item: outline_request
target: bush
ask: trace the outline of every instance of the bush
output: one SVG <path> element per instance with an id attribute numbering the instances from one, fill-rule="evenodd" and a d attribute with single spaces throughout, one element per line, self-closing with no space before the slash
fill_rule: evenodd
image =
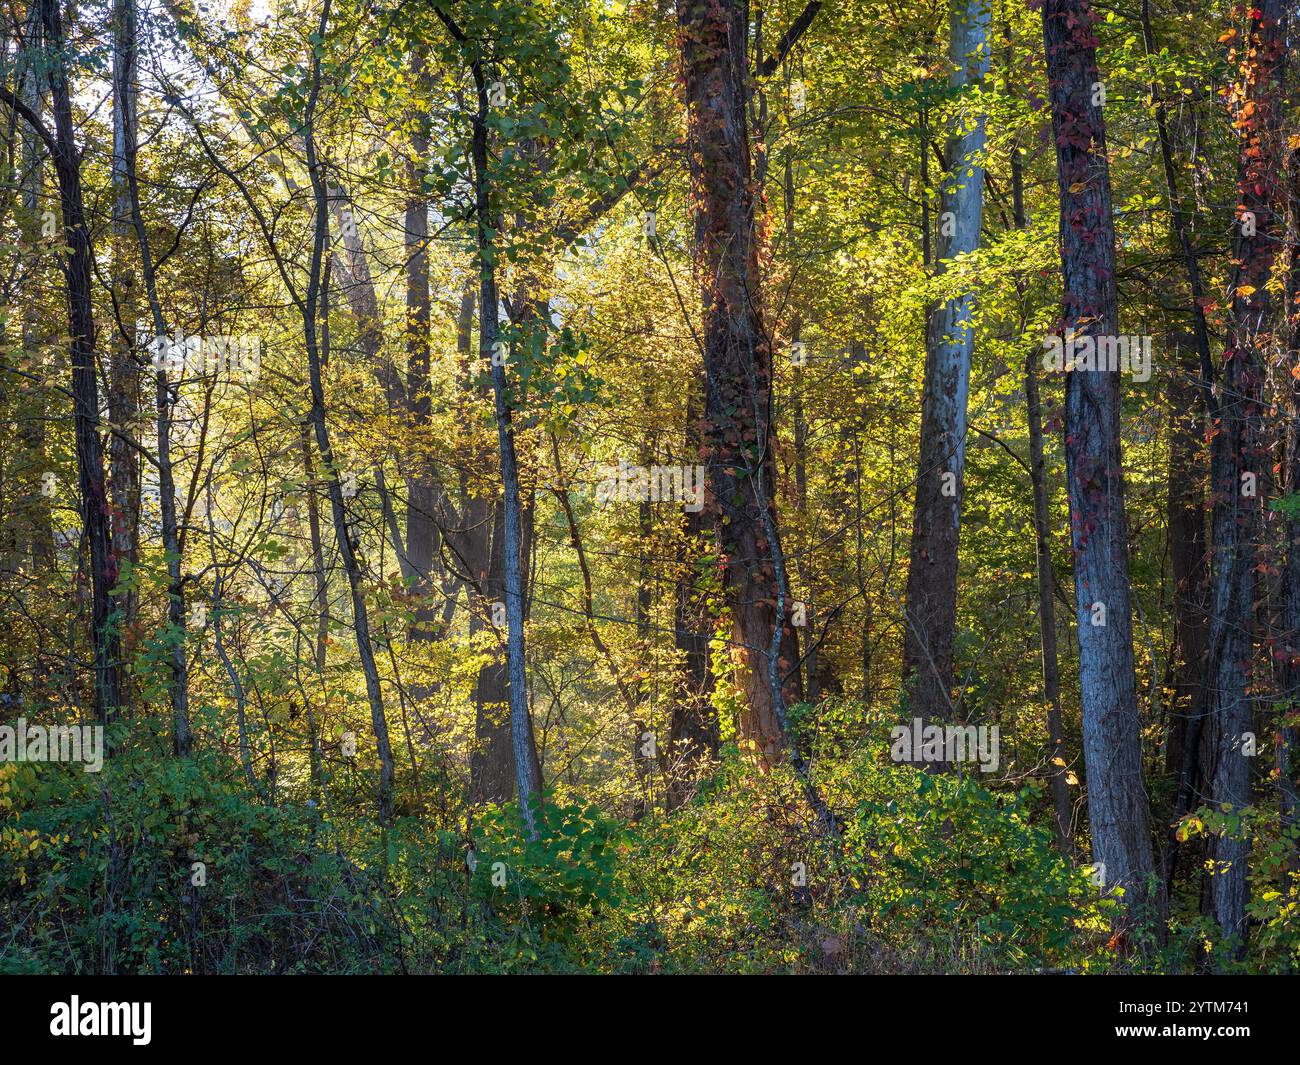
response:
<path id="1" fill-rule="evenodd" d="M 96 774 L 62 764 L 0 763 L 0 922 L 16 931 L 0 955 L 0 971 L 78 974 L 94 972 L 145 973 L 328 972 L 377 970 L 393 953 L 394 929 L 381 908 L 382 878 L 347 861 L 329 845 L 330 828 L 312 807 L 269 807 L 253 803 L 241 785 L 223 779 L 218 755 L 182 761 L 123 751 Z"/>

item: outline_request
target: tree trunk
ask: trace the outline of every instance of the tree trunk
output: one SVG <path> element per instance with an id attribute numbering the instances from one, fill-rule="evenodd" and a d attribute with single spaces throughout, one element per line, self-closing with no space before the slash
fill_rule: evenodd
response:
<path id="1" fill-rule="evenodd" d="M 321 299 L 324 250 L 329 240 L 329 195 L 316 154 L 313 115 L 320 88 L 320 63 L 318 58 L 313 61 L 312 88 L 305 111 L 303 131 L 306 160 L 315 200 L 314 235 L 307 293 L 302 308 L 311 400 L 308 422 L 312 427 L 326 477 L 336 542 L 349 587 L 357 649 L 365 679 L 380 766 L 380 780 L 377 799 L 378 817 L 382 826 L 390 823 L 393 816 L 393 760 L 380 680 L 377 670 L 357 550 L 349 532 L 341 481 L 329 436 L 322 377 L 322 361 L 329 356 L 318 341 L 318 310 Z M 324 37 L 330 11 L 330 0 L 326 0 L 320 19 L 319 36 Z"/>
<path id="2" fill-rule="evenodd" d="M 307 507 L 309 540 L 312 559 L 313 591 L 312 608 L 316 613 L 316 629 L 313 661 L 318 680 L 323 689 L 328 650 L 329 612 L 328 580 L 325 565 L 320 516 L 320 507 L 311 452 L 311 426 L 307 421 L 301 425 L 300 445 L 304 476 L 304 493 Z M 324 786 L 317 729 L 311 708 L 309 704 L 305 707 L 309 728 L 311 780 L 315 792 L 319 794 Z"/>
<path id="3" fill-rule="evenodd" d="M 1300 150 L 1289 151 L 1286 162 L 1288 220 L 1285 334 L 1288 355 L 1283 367 L 1289 369 L 1285 463 L 1284 494 L 1292 500 L 1292 508 L 1285 519 L 1285 556 L 1279 600 L 1279 646 L 1274 650 L 1278 661 L 1278 699 L 1282 718 L 1277 727 L 1275 762 L 1281 827 L 1292 830 L 1300 818 L 1300 785 L 1293 763 L 1298 728 L 1287 721 L 1295 721 L 1300 705 L 1300 510 L 1293 509 L 1300 500 Z M 1297 855 L 1293 855 L 1292 868 L 1296 868 Z"/>
<path id="4" fill-rule="evenodd" d="M 412 640 L 429 643 L 439 637 L 432 571 L 435 557 L 435 491 L 427 442 L 431 413 L 430 372 L 430 309 L 428 200 L 424 185 L 429 144 L 426 112 L 415 115 L 415 128 L 410 138 L 408 176 L 410 188 L 405 214 L 406 280 L 407 411 L 420 443 L 407 479 L 406 556 L 416 579 L 411 591 L 418 597 L 411 632 Z M 423 48 L 417 48 L 411 58 L 411 71 L 422 107 L 431 84 Z M 427 695 L 427 685 L 419 684 L 412 687 L 412 696 L 417 702 Z"/>
<path id="5" fill-rule="evenodd" d="M 478 107 L 473 126 L 472 148 L 476 202 L 476 223 L 480 292 L 479 358 L 491 364 L 495 415 L 502 482 L 502 548 L 504 556 L 504 588 L 507 628 L 507 667 L 511 749 L 513 757 L 517 799 L 528 837 L 537 838 L 536 804 L 540 802 L 542 783 L 528 702 L 525 669 L 525 594 L 521 552 L 523 545 L 520 488 L 510 391 L 503 359 L 493 358 L 498 338 L 499 304 L 495 265 L 494 228 L 495 215 L 491 204 L 488 143 L 488 88 L 481 61 L 476 58 L 473 68 Z"/>
<path id="6" fill-rule="evenodd" d="M 68 304 L 76 453 L 85 533 L 90 550 L 92 599 L 92 637 L 97 711 L 104 726 L 112 723 L 124 705 L 120 680 L 121 650 L 117 605 L 111 593 L 118 580 L 120 561 L 112 551 L 109 502 L 106 491 L 102 449 L 97 430 L 99 423 L 99 403 L 94 354 L 96 336 L 92 298 L 92 246 L 83 203 L 79 152 L 75 143 L 66 44 L 58 0 L 38 0 L 48 54 L 53 57 L 48 73 L 55 130 L 48 145 L 58 179 L 65 236 L 69 249 L 64 267 Z"/>
<path id="7" fill-rule="evenodd" d="M 1251 802 L 1251 761 L 1241 751 L 1242 736 L 1253 729 L 1253 701 L 1250 693 L 1257 578 L 1255 560 L 1261 530 L 1260 489 L 1268 473 L 1268 456 L 1259 448 L 1263 375 L 1261 349 L 1270 306 L 1266 293 L 1280 233 L 1276 215 L 1281 198 L 1281 152 L 1278 144 L 1284 59 L 1285 0 L 1263 0 L 1252 10 L 1241 70 L 1243 85 L 1233 97 L 1238 128 L 1242 130 L 1229 335 L 1222 366 L 1215 433 L 1211 443 L 1212 527 L 1213 539 L 1204 749 L 1210 754 L 1212 801 L 1222 810 L 1239 811 Z M 1247 931 L 1246 917 L 1248 840 L 1225 833 L 1211 839 L 1209 858 L 1217 864 L 1210 880 L 1210 906 L 1235 958 L 1243 955 Z"/>
<path id="8" fill-rule="evenodd" d="M 1204 674 L 1207 634 L 1206 594 L 1208 589 L 1206 519 L 1205 409 L 1201 401 L 1200 363 L 1180 356 L 1169 383 L 1169 452 L 1167 486 L 1167 520 L 1173 592 L 1174 636 L 1173 646 L 1175 681 L 1170 704 L 1170 720 L 1165 769 L 1179 781 L 1174 817 L 1187 813 L 1193 788 L 1198 737 L 1189 726 L 1200 715 L 1203 700 Z M 1181 354 L 1189 349 L 1182 337 L 1174 337 L 1171 349 Z"/>
<path id="9" fill-rule="evenodd" d="M 966 293 L 929 310 L 926 341 L 927 357 L 922 406 L 920 449 L 905 607 L 903 678 L 912 714 L 924 722 L 953 720 L 961 715 L 953 696 L 958 560 L 970 367 L 974 345 L 973 294 Z M 940 222 L 935 271 L 942 275 L 951 259 L 978 248 L 982 223 L 984 172 L 980 158 L 985 142 L 984 114 L 971 115 L 964 109 L 952 118 L 945 154 L 947 168 L 940 196 Z M 989 8 L 985 0 L 954 0 L 950 9 L 950 87 L 978 86 L 987 74 Z"/>
<path id="10" fill-rule="evenodd" d="M 129 245 L 134 235 L 128 159 L 128 139 L 135 131 L 137 91 L 136 0 L 114 0 L 112 11 L 113 66 L 113 161 L 112 276 L 118 316 L 128 334 L 124 337 L 115 332 L 109 353 L 108 420 L 125 434 L 108 439 L 112 495 L 112 548 L 121 563 L 138 561 L 141 478 L 140 456 L 125 435 L 141 433 L 140 384 L 136 339 L 138 301 Z M 138 594 L 132 587 L 120 597 L 123 630 L 129 632 L 137 614 Z"/>
<path id="11" fill-rule="evenodd" d="M 45 147 L 36 131 L 28 123 L 20 122 L 21 162 L 21 200 L 20 231 L 25 244 L 36 247 L 41 233 L 40 207 L 43 178 L 43 155 Z M 27 48 L 17 65 L 18 96 L 38 120 L 43 117 L 45 92 L 41 83 L 42 21 L 40 11 L 34 6 L 26 18 Z M 30 557 L 33 567 L 39 570 L 49 567 L 54 559 L 52 516 L 49 500 L 33 489 L 30 494 L 36 498 L 30 513 Z M 36 365 L 37 353 L 48 331 L 42 324 L 35 291 L 24 298 L 23 317 L 23 350 L 29 368 Z M 43 470 L 45 458 L 45 418 L 29 417 L 20 424 L 18 434 L 22 450 Z M 30 397 L 36 386 L 24 380 L 18 385 L 17 394 L 24 398 Z M 17 545 L 25 552 L 27 545 Z M 33 405 L 41 401 L 32 398 Z"/>
<path id="12" fill-rule="evenodd" d="M 807 470 L 808 428 L 803 396 L 805 384 L 803 358 L 794 365 L 791 400 L 794 435 L 794 460 L 795 504 L 801 520 L 806 523 L 808 510 L 808 481 Z M 804 663 L 805 693 L 808 702 L 817 703 L 820 698 L 817 645 L 814 633 L 816 597 L 812 584 L 813 578 L 811 562 L 807 551 L 799 553 L 796 566 L 800 582 L 803 587 L 808 645 Z M 784 164 L 784 190 L 786 243 L 787 255 L 794 257 L 794 219 L 795 195 L 792 151 L 786 150 Z M 802 314 L 797 310 L 792 316 L 790 332 L 791 349 L 802 342 Z"/>
<path id="13" fill-rule="evenodd" d="M 1032 489 L 1040 640 L 1050 759 L 1048 771 L 1054 816 L 1054 826 L 1059 849 L 1068 856 L 1073 851 L 1071 805 L 1068 787 L 1061 708 L 1059 660 L 1056 633 L 1054 583 L 1050 545 L 1050 511 L 1045 467 L 1041 404 L 1038 379 L 1039 355 L 1032 351 L 1026 359 L 1024 381 Z M 1020 145 L 1015 143 L 1011 152 L 1012 197 L 1015 226 L 1023 232 L 1028 225 L 1023 200 L 1023 163 Z"/>
<path id="14" fill-rule="evenodd" d="M 802 700 L 797 633 L 793 625 L 773 491 L 772 344 L 763 313 L 747 113 L 748 4 L 741 0 L 683 0 L 678 4 L 679 32 L 685 86 L 697 277 L 704 306 L 705 452 L 712 493 L 710 503 L 732 629 L 732 651 L 743 699 L 738 731 L 765 762 L 781 760 L 786 750 L 785 706 Z"/>
<path id="15" fill-rule="evenodd" d="M 674 644 L 681 661 L 671 715 L 669 744 L 665 753 L 669 765 L 668 807 L 673 810 L 688 797 L 694 769 L 699 763 L 717 759 L 720 741 L 717 715 L 710 702 L 713 685 L 709 649 L 709 618 L 697 590 L 702 568 L 700 560 L 705 553 L 704 511 L 684 509 L 681 525 L 681 562 L 674 589 Z M 703 383 L 698 374 L 692 374 L 687 402 L 685 455 L 693 459 L 701 446 L 698 431 L 702 405 Z"/>
<path id="16" fill-rule="evenodd" d="M 172 388 L 168 380 L 168 364 L 163 358 L 166 331 L 147 234 L 142 217 L 136 159 L 137 140 L 134 77 L 136 62 L 136 23 L 135 0 L 115 0 L 115 32 L 114 113 L 120 125 L 115 131 L 115 168 L 119 163 L 116 146 L 120 144 L 120 167 L 126 183 L 128 223 L 133 227 L 138 245 L 142 272 L 155 335 L 157 435 L 157 455 L 163 547 L 168 578 L 168 633 L 174 754 L 188 758 L 193 744 L 189 710 L 186 639 L 185 591 L 174 479 L 170 451 Z"/>
<path id="17" fill-rule="evenodd" d="M 1084 754 L 1093 855 L 1107 888 L 1123 887 L 1128 921 L 1148 899 L 1148 883 L 1154 869 L 1147 799 L 1143 781 L 1132 645 L 1126 527 L 1119 432 L 1120 381 L 1118 371 L 1075 370 L 1066 375 L 1065 447 L 1074 557 Z M 1043 23 L 1060 194 L 1060 238 L 1064 288 L 1062 326 L 1065 335 L 1117 336 L 1118 318 L 1111 191 L 1092 24 L 1096 19 L 1087 0 L 1044 0 Z"/>

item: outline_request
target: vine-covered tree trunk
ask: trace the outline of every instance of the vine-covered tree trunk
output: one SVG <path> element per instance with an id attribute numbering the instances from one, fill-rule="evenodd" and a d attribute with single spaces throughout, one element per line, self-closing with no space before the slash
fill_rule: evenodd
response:
<path id="1" fill-rule="evenodd" d="M 1208 755 L 1212 801 L 1221 811 L 1239 811 L 1251 801 L 1251 761 L 1242 750 L 1243 735 L 1253 729 L 1252 669 L 1257 581 L 1256 558 L 1261 528 L 1260 490 L 1268 474 L 1268 456 L 1259 448 L 1263 374 L 1261 349 L 1269 322 L 1269 301 L 1266 294 L 1280 234 L 1276 213 L 1282 194 L 1279 128 L 1282 107 L 1281 78 L 1285 56 L 1285 0 L 1263 0 L 1249 11 L 1246 38 L 1239 44 L 1241 80 L 1233 95 L 1236 124 L 1241 132 L 1237 212 L 1228 339 L 1219 376 L 1217 420 L 1211 445 L 1212 529 L 1213 538 L 1204 748 Z M 1216 864 L 1209 880 L 1211 910 L 1224 935 L 1236 941 L 1232 953 L 1239 958 L 1245 947 L 1248 841 L 1241 832 L 1228 831 L 1212 837 L 1209 858 Z"/>
<path id="2" fill-rule="evenodd" d="M 1297 778 L 1294 758 L 1298 729 L 1292 723 L 1300 706 L 1300 508 L 1296 507 L 1300 500 L 1300 150 L 1293 149 L 1287 153 L 1286 168 L 1288 204 L 1287 264 L 1285 322 L 1287 358 L 1283 365 L 1289 371 L 1286 412 L 1284 496 L 1291 500 L 1291 507 L 1284 513 L 1286 550 L 1279 597 L 1279 641 L 1274 651 L 1278 666 L 1278 703 L 1282 718 L 1277 727 L 1275 764 L 1282 828 L 1293 828 L 1300 817 L 1300 782 Z M 1293 869 L 1299 855 L 1293 853 Z"/>
<path id="3" fill-rule="evenodd" d="M 1154 869 L 1147 798 L 1143 780 L 1132 643 L 1128 550 L 1119 428 L 1120 372 L 1074 368 L 1066 374 L 1065 443 L 1074 563 L 1083 739 L 1093 856 L 1107 888 L 1122 887 L 1129 916 L 1145 902 Z M 1061 327 L 1064 335 L 1116 336 L 1118 331 L 1114 231 L 1100 79 L 1096 62 L 1095 17 L 1088 0 L 1044 0 L 1043 23 L 1060 199 L 1060 239 L 1064 289 Z"/>
<path id="4" fill-rule="evenodd" d="M 742 701 L 738 733 L 767 761 L 780 760 L 786 748 L 785 708 L 802 698 L 798 649 L 775 505 L 772 406 L 772 341 L 763 313 L 748 123 L 748 4 L 741 0 L 681 0 L 677 7 L 687 114 L 687 144 L 691 181 L 697 279 L 702 291 L 705 382 L 704 454 L 712 496 L 709 502 L 732 628 L 731 644 Z"/>

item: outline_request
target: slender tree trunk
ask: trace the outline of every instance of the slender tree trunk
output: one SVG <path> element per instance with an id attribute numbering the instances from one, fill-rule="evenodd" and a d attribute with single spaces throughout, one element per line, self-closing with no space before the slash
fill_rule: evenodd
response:
<path id="1" fill-rule="evenodd" d="M 261 795 L 252 760 L 252 751 L 248 733 L 246 712 L 247 700 L 245 688 L 226 649 L 223 625 L 223 576 L 217 553 L 215 530 L 209 516 L 208 535 L 209 552 L 212 563 L 213 581 L 212 622 L 215 648 L 235 697 L 236 709 L 236 722 L 241 766 L 251 792 L 256 795 Z M 208 488 L 208 515 L 212 514 L 211 486 Z M 316 781 L 314 757 L 312 763 L 312 779 Z"/>
<path id="2" fill-rule="evenodd" d="M 171 408 L 175 400 L 168 378 L 168 362 L 163 359 L 166 330 L 148 238 L 142 216 L 136 160 L 137 136 L 135 121 L 136 12 L 134 0 L 115 0 L 116 34 L 115 43 L 114 112 L 121 126 L 115 131 L 115 144 L 120 144 L 122 174 L 126 183 L 128 220 L 136 235 L 147 298 L 155 335 L 157 434 L 157 455 L 163 547 L 168 578 L 168 635 L 171 676 L 170 695 L 172 710 L 173 751 L 180 757 L 189 757 L 193 745 L 189 709 L 186 640 L 185 591 L 173 469 L 170 455 L 171 435 Z"/>
<path id="3" fill-rule="evenodd" d="M 1199 730 L 1194 734 L 1190 723 L 1200 719 L 1204 693 L 1204 673 L 1208 626 L 1206 597 L 1208 586 L 1206 520 L 1206 489 L 1208 477 L 1205 443 L 1205 423 L 1199 362 L 1180 357 L 1169 382 L 1169 452 L 1167 486 L 1167 520 L 1173 592 L 1175 678 L 1166 756 L 1166 769 L 1178 782 L 1175 818 L 1188 812 L 1193 792 Z M 1189 350 L 1181 335 L 1174 338 L 1170 348 L 1180 354 Z"/>
<path id="4" fill-rule="evenodd" d="M 312 558 L 313 590 L 312 608 L 317 617 L 317 628 L 314 646 L 314 664 L 317 673 L 323 675 L 327 658 L 328 623 L 329 601 L 321 531 L 320 506 L 318 501 L 316 479 L 310 448 L 311 442 L 311 428 L 309 423 L 303 422 L 301 430 L 300 443 L 305 485 L 304 493 L 306 498 L 310 547 Z"/>
<path id="5" fill-rule="evenodd" d="M 126 434 L 141 432 L 140 385 L 136 338 L 138 303 L 130 243 L 135 239 L 128 164 L 128 138 L 135 134 L 137 90 L 136 0 L 112 0 L 113 67 L 113 168 L 112 272 L 119 317 L 129 334 L 124 338 L 115 332 L 109 354 L 108 419 Z M 141 478 L 140 454 L 124 436 L 112 436 L 108 443 L 113 509 L 112 537 L 113 551 L 121 563 L 138 561 Z M 136 616 L 138 593 L 131 587 L 120 598 L 123 631 L 129 633 Z"/>
<path id="6" fill-rule="evenodd" d="M 328 649 L 329 611 L 328 580 L 325 565 L 317 486 L 311 451 L 311 425 L 305 421 L 301 426 L 300 444 L 305 483 L 304 493 L 307 507 L 309 540 L 312 559 L 313 589 L 312 608 L 316 615 L 316 629 L 313 660 L 316 673 L 323 688 Z M 309 701 L 304 697 L 309 736 L 311 782 L 316 795 L 322 794 L 324 785 L 318 729 Z"/>
<path id="7" fill-rule="evenodd" d="M 1077 369 L 1066 374 L 1065 446 L 1074 556 L 1084 754 L 1093 855 L 1107 888 L 1123 887 L 1128 921 L 1146 901 L 1154 864 L 1143 776 L 1133 660 L 1126 526 L 1119 431 L 1120 381 L 1118 372 Z M 1095 16 L 1087 0 L 1044 0 L 1043 24 L 1058 172 L 1062 269 L 1064 285 L 1062 327 L 1064 335 L 1117 336 L 1118 318 L 1111 191 L 1093 31 Z"/>
<path id="8" fill-rule="evenodd" d="M 803 396 L 805 381 L 804 367 L 802 358 L 793 368 L 793 382 L 791 399 L 794 433 L 794 458 L 795 504 L 801 519 L 806 522 L 808 510 L 808 479 L 807 472 L 808 428 Z M 799 554 L 796 568 L 804 591 L 808 636 L 808 649 L 805 656 L 806 698 L 811 704 L 820 700 L 817 645 L 814 635 L 816 597 L 812 585 L 813 575 L 809 556 L 806 551 Z M 785 223 L 787 254 L 793 257 L 795 236 L 794 227 L 795 195 L 792 151 L 786 150 L 784 164 Z M 796 311 L 792 317 L 790 332 L 791 347 L 802 343 L 802 314 Z"/>
<path id="9" fill-rule="evenodd" d="M 912 713 L 924 721 L 949 721 L 961 715 L 953 696 L 958 562 L 970 369 L 974 345 L 973 294 L 966 293 L 929 310 L 927 326 L 927 357 L 922 406 L 920 449 L 905 607 L 903 674 Z M 941 191 L 936 273 L 941 275 L 954 258 L 978 248 L 983 214 L 985 120 L 978 103 L 952 117 L 945 154 L 947 168 Z M 952 0 L 950 11 L 950 87 L 978 86 L 987 75 L 989 64 L 988 29 L 990 15 L 987 0 Z"/>
<path id="10" fill-rule="evenodd" d="M 702 567 L 700 560 L 705 553 L 705 512 L 684 508 L 680 528 L 682 560 L 674 588 L 674 648 L 682 660 L 671 714 L 669 742 L 666 753 L 669 766 L 668 808 L 674 809 L 687 798 L 696 768 L 700 763 L 717 759 L 720 742 L 717 715 L 710 703 L 713 685 L 709 651 L 709 620 L 698 590 Z M 697 427 L 702 415 L 703 381 L 694 373 L 688 386 L 685 454 L 694 459 L 701 445 Z"/>
<path id="11" fill-rule="evenodd" d="M 430 308 L 428 199 L 424 185 L 429 147 L 428 116 L 422 109 L 415 117 L 415 128 L 410 138 L 408 176 L 410 190 L 405 213 L 406 282 L 406 340 L 408 364 L 406 390 L 408 412 L 420 442 L 407 478 L 406 556 L 417 580 L 411 591 L 419 597 L 410 634 L 415 641 L 428 642 L 438 639 L 437 606 L 434 601 L 433 569 L 435 554 L 435 490 L 427 444 L 431 414 L 430 371 Z M 412 53 L 411 72 L 423 108 L 431 84 L 422 46 Z M 417 702 L 427 695 L 427 684 L 413 685 L 411 694 Z"/>
<path id="12" fill-rule="evenodd" d="M 327 420 L 322 375 L 322 363 L 329 353 L 320 348 L 318 326 L 318 310 L 321 299 L 324 250 L 329 240 L 329 194 L 316 154 L 313 118 L 320 87 L 319 59 L 313 61 L 313 84 L 305 111 L 303 130 L 306 159 L 315 199 L 314 236 L 308 287 L 303 307 L 304 333 L 312 404 L 308 415 L 326 475 L 336 541 L 351 596 L 356 644 L 364 675 L 380 765 L 380 780 L 377 803 L 380 823 L 385 826 L 392 821 L 394 765 L 380 681 L 375 660 L 358 550 L 349 533 L 342 485 L 331 444 Z M 319 32 L 323 39 L 328 22 L 331 2 L 326 0 L 321 14 Z"/>
<path id="13" fill-rule="evenodd" d="M 1059 657 L 1057 646 L 1053 572 L 1050 545 L 1050 512 L 1045 466 L 1041 403 L 1038 378 L 1040 357 L 1037 352 L 1031 352 L 1026 361 L 1024 378 L 1033 506 L 1040 642 L 1050 759 L 1048 771 L 1058 847 L 1068 856 L 1073 851 L 1071 808 L 1068 786 L 1061 707 Z M 1020 146 L 1016 142 L 1011 151 L 1012 198 L 1015 226 L 1023 232 L 1028 227 L 1023 196 L 1023 164 Z"/>
<path id="14" fill-rule="evenodd" d="M 480 287 L 479 357 L 491 365 L 502 487 L 502 522 L 507 633 L 507 667 L 511 728 L 510 732 L 517 796 L 527 835 L 537 837 L 536 804 L 540 802 L 542 785 L 529 707 L 525 668 L 525 594 L 521 552 L 523 545 L 520 486 L 509 385 L 503 360 L 493 358 L 498 336 L 499 300 L 496 278 L 493 220 L 497 217 L 491 205 L 488 147 L 488 87 L 480 59 L 473 64 L 478 107 L 474 122 L 472 145 L 476 199 L 476 222 Z"/>
<path id="15" fill-rule="evenodd" d="M 1035 535 L 1039 622 L 1043 678 L 1051 762 L 1048 770 L 1058 845 L 1068 855 L 1072 849 L 1071 805 L 1068 788 L 1061 706 L 1059 665 L 1049 530 L 1049 515 L 1038 377 L 1040 357 L 1032 352 L 1027 360 L 1025 375 Z"/>
<path id="16" fill-rule="evenodd" d="M 21 166 L 20 189 L 21 208 L 20 229 L 24 243 L 35 248 L 41 236 L 40 207 L 42 194 L 44 146 L 39 135 L 28 123 L 20 121 Z M 18 61 L 17 82 L 19 97 L 36 119 L 43 120 L 45 108 L 41 74 L 43 31 L 40 9 L 34 5 L 26 17 L 27 48 Z M 30 559 L 34 568 L 40 570 L 50 566 L 54 557 L 52 517 L 48 499 L 33 490 L 36 502 L 31 511 Z M 35 292 L 26 295 L 23 308 L 23 348 L 28 366 L 37 366 L 37 354 L 48 331 L 42 325 Z M 44 469 L 45 443 L 45 419 L 31 416 L 20 423 L 18 434 L 22 450 Z M 19 397 L 28 398 L 35 388 L 30 382 L 22 381 L 15 392 Z"/>

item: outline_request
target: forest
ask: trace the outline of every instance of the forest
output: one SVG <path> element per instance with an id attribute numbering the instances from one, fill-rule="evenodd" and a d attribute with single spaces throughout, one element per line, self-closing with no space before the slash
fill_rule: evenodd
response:
<path id="1" fill-rule="evenodd" d="M 3 0 L 0 63 L 0 974 L 1286 974 L 1300 972 L 1300 270 L 1300 5 L 1281 0 Z"/>

